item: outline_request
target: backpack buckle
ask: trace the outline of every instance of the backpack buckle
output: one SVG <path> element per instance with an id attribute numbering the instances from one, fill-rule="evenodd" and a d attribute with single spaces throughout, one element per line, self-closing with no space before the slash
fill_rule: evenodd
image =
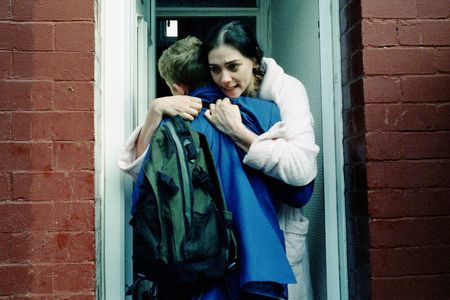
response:
<path id="1" fill-rule="evenodd" d="M 195 160 L 198 156 L 198 152 L 193 142 L 190 138 L 186 138 L 184 142 L 184 146 L 187 152 L 188 159 L 191 161 Z"/>
<path id="2" fill-rule="evenodd" d="M 203 170 L 204 169 L 195 168 L 193 171 L 194 178 L 197 182 L 197 184 L 201 185 L 208 181 L 209 180 L 209 176 L 208 173 Z"/>

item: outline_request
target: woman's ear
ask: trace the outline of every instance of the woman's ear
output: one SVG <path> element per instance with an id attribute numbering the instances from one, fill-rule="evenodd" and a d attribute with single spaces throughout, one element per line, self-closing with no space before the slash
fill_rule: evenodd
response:
<path id="1" fill-rule="evenodd" d="M 258 71 L 260 66 L 259 65 L 256 60 L 257 59 L 253 59 L 253 71 L 254 73 Z"/>
<path id="2" fill-rule="evenodd" d="M 174 92 L 175 91 L 177 95 L 187 95 L 189 91 L 188 91 L 187 87 L 183 84 L 174 84 L 176 83 L 172 84 L 172 92 Z"/>

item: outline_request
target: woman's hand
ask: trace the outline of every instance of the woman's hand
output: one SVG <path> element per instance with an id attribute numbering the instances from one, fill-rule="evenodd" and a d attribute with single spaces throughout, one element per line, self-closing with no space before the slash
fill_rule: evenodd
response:
<path id="1" fill-rule="evenodd" d="M 159 98 L 153 100 L 150 106 L 150 111 L 154 110 L 153 111 L 157 114 L 163 116 L 174 116 L 179 115 L 185 119 L 192 121 L 199 113 L 202 107 L 202 103 L 200 98 L 183 95 L 174 95 L 176 96 L 171 96 Z"/>
<path id="2" fill-rule="evenodd" d="M 209 110 L 206 110 L 205 115 L 206 119 L 212 123 L 217 129 L 227 135 L 243 150 L 247 153 L 251 144 L 257 136 L 243 125 L 239 107 L 231 103 L 231 102 L 227 97 L 222 100 L 217 100 L 215 104 L 210 104 Z"/>
<path id="3" fill-rule="evenodd" d="M 136 157 L 139 157 L 146 149 L 155 131 L 158 127 L 164 115 L 165 116 L 172 116 L 179 115 L 185 119 L 192 120 L 197 116 L 202 107 L 201 99 L 183 95 L 177 95 L 175 96 L 171 96 L 154 99 L 150 104 L 150 107 L 145 121 L 143 125 L 136 144 Z"/>
<path id="4" fill-rule="evenodd" d="M 219 130 L 224 133 L 228 135 L 232 135 L 239 127 L 243 126 L 239 108 L 237 105 L 233 105 L 227 97 L 222 100 L 217 100 L 215 104 L 210 104 L 209 109 L 205 113 L 205 117 Z"/>

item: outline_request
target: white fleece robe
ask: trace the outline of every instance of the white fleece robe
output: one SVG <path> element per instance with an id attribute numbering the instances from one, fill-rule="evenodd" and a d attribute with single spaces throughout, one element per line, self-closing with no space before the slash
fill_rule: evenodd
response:
<path id="1" fill-rule="evenodd" d="M 309 106 L 309 102 L 306 91 L 302 83 L 295 78 L 284 73 L 283 69 L 271 58 L 263 58 L 261 69 L 265 72 L 258 97 L 262 99 L 274 100 L 280 110 L 281 121 L 277 123 L 267 132 L 259 136 L 252 144 L 244 159 L 244 163 L 269 175 L 292 185 L 299 186 L 305 185 L 313 180 L 317 176 L 316 157 L 320 149 L 315 143 L 313 127 L 313 119 Z M 310 222 L 302 214 L 302 210 L 280 203 L 277 209 L 280 226 L 284 233 L 288 258 L 297 279 L 297 284 L 289 286 L 289 299 L 294 300 L 313 299 L 309 270 L 309 261 L 306 243 L 306 236 Z M 136 179 L 148 149 L 140 156 L 136 158 L 136 145 L 142 126 L 138 126 L 126 141 L 119 155 L 118 162 L 119 168 Z"/>
<path id="2" fill-rule="evenodd" d="M 272 100 L 277 104 L 281 115 L 281 121 L 275 124 L 265 133 L 259 136 L 252 144 L 243 162 L 289 184 L 298 186 L 305 185 L 314 179 L 317 174 L 316 158 L 320 148 L 315 143 L 313 116 L 310 111 L 309 101 L 305 87 L 299 80 L 285 73 L 283 69 L 271 58 L 263 58 L 261 67 L 264 74 L 258 98 Z M 277 210 L 280 227 L 284 233 L 287 256 L 298 282 L 288 286 L 289 300 L 296 300 L 313 299 L 313 295 L 309 267 L 309 257 L 306 240 L 309 227 L 309 220 L 303 216 L 301 208 L 295 208 L 279 202 Z"/>

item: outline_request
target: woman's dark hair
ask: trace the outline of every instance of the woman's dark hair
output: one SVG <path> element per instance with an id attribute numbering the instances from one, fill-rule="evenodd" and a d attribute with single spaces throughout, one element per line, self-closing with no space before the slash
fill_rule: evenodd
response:
<path id="1" fill-rule="evenodd" d="M 238 20 L 226 23 L 220 24 L 211 30 L 206 37 L 203 43 L 203 57 L 207 63 L 207 61 L 209 52 L 215 48 L 225 44 L 233 47 L 238 50 L 241 54 L 250 59 L 255 59 L 257 64 L 260 65 L 263 56 L 263 52 L 260 47 L 253 31 L 246 25 Z"/>

